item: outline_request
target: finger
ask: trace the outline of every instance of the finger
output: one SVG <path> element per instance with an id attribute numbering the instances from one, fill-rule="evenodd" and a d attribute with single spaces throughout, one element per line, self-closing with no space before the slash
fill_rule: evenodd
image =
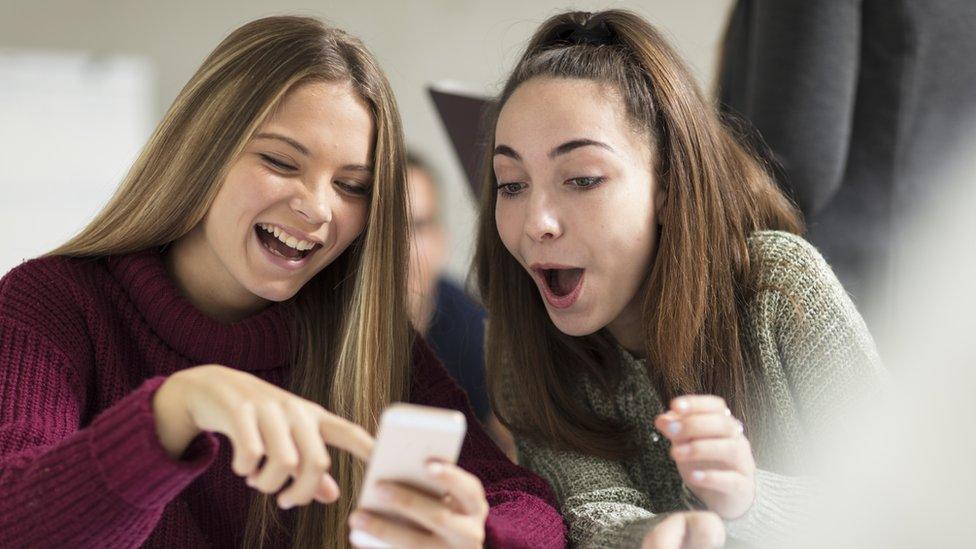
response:
<path id="1" fill-rule="evenodd" d="M 715 548 L 722 547 L 725 543 L 725 528 L 721 518 L 714 512 L 691 512 L 686 515 L 685 542 L 686 547 L 701 548 Z"/>
<path id="2" fill-rule="evenodd" d="M 477 477 L 454 464 L 435 461 L 431 461 L 427 467 L 428 478 L 444 493 L 449 495 L 458 505 L 461 513 L 476 516 L 487 516 L 488 506 L 484 489 L 481 481 Z"/>
<path id="3" fill-rule="evenodd" d="M 742 423 L 732 417 L 721 414 L 710 413 L 685 416 L 682 419 L 664 422 L 658 429 L 674 444 L 679 444 L 689 440 L 703 438 L 733 438 L 741 436 L 744 430 Z"/>
<path id="4" fill-rule="evenodd" d="M 327 412 L 323 412 L 319 425 L 320 432 L 323 438 L 328 445 L 348 451 L 360 459 L 367 461 L 372 451 L 374 440 L 363 428 L 351 422 Z"/>
<path id="5" fill-rule="evenodd" d="M 366 511 L 355 511 L 350 517 L 349 523 L 351 528 L 350 540 L 354 542 L 354 532 L 359 531 L 364 532 L 394 547 L 436 547 L 444 545 L 437 538 L 430 533 L 422 531 L 411 525 L 396 522 Z"/>
<path id="6" fill-rule="evenodd" d="M 642 544 L 642 549 L 662 549 L 681 548 L 683 542 L 685 530 L 685 513 L 674 513 L 663 520 L 648 533 L 645 537 Z"/>
<path id="7" fill-rule="evenodd" d="M 744 475 L 735 471 L 709 470 L 694 470 L 685 480 L 691 487 L 706 490 L 717 492 L 723 494 L 731 494 L 748 489 L 748 485 L 751 481 Z"/>
<path id="8" fill-rule="evenodd" d="M 712 395 L 683 395 L 672 400 L 670 404 L 670 410 L 682 415 L 702 413 L 713 413 L 730 414 L 728 406 L 725 400 L 720 397 Z"/>
<path id="9" fill-rule="evenodd" d="M 255 472 L 265 451 L 261 435 L 258 427 L 256 409 L 252 403 L 246 402 L 238 408 L 234 423 L 234 431 L 229 437 L 233 447 L 233 454 L 232 469 L 238 476 L 247 476 Z"/>
<path id="10" fill-rule="evenodd" d="M 321 503 L 326 504 L 333 503 L 338 500 L 340 493 L 339 486 L 330 474 L 327 473 L 322 475 L 314 498 Z"/>
<path id="11" fill-rule="evenodd" d="M 312 501 L 321 482 L 323 474 L 327 471 L 331 464 L 331 460 L 327 452 L 316 423 L 309 414 L 309 410 L 293 402 L 289 402 L 285 407 L 291 426 L 291 433 L 299 452 L 299 462 L 298 471 L 291 485 L 278 496 L 278 503 L 282 508 L 287 509 L 297 505 L 307 505 Z"/>
<path id="12" fill-rule="evenodd" d="M 290 475 L 295 474 L 299 463 L 299 455 L 291 436 L 291 430 L 284 412 L 278 404 L 271 404 L 259 408 L 258 424 L 266 449 L 266 458 L 264 466 L 258 473 L 248 477 L 248 485 L 258 490 L 268 494 L 277 492 L 288 479 Z"/>
<path id="13" fill-rule="evenodd" d="M 457 515 L 448 507 L 443 498 L 436 497 L 401 483 L 389 482 L 382 482 L 377 485 L 376 497 L 376 508 L 371 510 L 407 521 L 421 528 L 432 532 L 444 538 L 453 537 L 453 533 L 457 528 L 457 523 L 464 515 Z"/>
<path id="14" fill-rule="evenodd" d="M 731 438 L 699 439 L 690 441 L 672 447 L 671 452 L 672 457 L 679 467 L 700 464 L 710 464 L 710 466 L 699 466 L 698 469 L 712 468 L 733 470 L 746 474 L 752 474 L 755 466 L 749 442 L 745 437 Z"/>

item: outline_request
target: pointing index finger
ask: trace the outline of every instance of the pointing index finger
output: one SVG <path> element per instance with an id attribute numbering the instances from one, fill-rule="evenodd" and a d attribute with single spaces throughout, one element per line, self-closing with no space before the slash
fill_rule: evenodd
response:
<path id="1" fill-rule="evenodd" d="M 326 413 L 319 422 L 319 427 L 323 438 L 328 445 L 348 451 L 363 461 L 367 461 L 373 449 L 374 439 L 363 428 L 349 421 L 329 413 Z"/>

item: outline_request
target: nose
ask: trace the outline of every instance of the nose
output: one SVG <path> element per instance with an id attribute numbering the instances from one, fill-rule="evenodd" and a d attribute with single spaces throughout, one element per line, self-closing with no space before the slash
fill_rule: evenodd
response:
<path id="1" fill-rule="evenodd" d="M 292 210 L 311 224 L 319 225 L 331 222 L 333 217 L 333 203 L 337 198 L 336 193 L 329 180 L 322 181 L 324 182 L 306 186 L 302 186 L 300 191 L 290 200 L 289 204 Z"/>
<path id="2" fill-rule="evenodd" d="M 526 221 L 526 234 L 535 241 L 542 242 L 559 238 L 562 234 L 563 230 L 556 204 L 543 192 L 538 192 L 529 197 L 529 208 Z"/>

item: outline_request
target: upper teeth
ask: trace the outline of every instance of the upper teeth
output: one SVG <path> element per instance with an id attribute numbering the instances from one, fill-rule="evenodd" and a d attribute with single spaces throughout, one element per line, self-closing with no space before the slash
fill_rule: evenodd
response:
<path id="1" fill-rule="evenodd" d="M 303 251 L 312 249 L 315 245 L 313 242 L 298 239 L 293 236 L 289 235 L 277 226 L 262 223 L 257 225 L 262 229 L 273 235 L 280 241 L 288 246 L 298 250 Z"/>

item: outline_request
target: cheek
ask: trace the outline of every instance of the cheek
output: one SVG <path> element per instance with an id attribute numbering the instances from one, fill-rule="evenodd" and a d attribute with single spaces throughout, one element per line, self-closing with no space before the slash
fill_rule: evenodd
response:
<path id="1" fill-rule="evenodd" d="M 261 213 L 287 198 L 284 193 L 284 186 L 280 184 L 274 176 L 262 173 L 255 169 L 235 168 L 230 171 L 215 200 L 211 209 L 218 213 L 223 223 L 244 226 L 249 229 Z"/>
<path id="2" fill-rule="evenodd" d="M 369 208 L 368 204 L 365 200 L 359 201 L 344 201 L 343 201 L 333 208 L 333 220 L 339 233 L 336 244 L 344 250 L 347 246 L 363 233 L 366 227 L 368 220 Z"/>
<path id="3" fill-rule="evenodd" d="M 522 229 L 520 210 L 517 204 L 507 203 L 512 200 L 499 198 L 495 210 L 495 217 L 496 227 L 500 238 L 503 244 L 510 253 L 516 255 L 517 246 Z"/>
<path id="4" fill-rule="evenodd" d="M 625 277 L 632 284 L 634 277 L 643 279 L 650 267 L 650 261 L 656 241 L 657 229 L 650 189 L 635 185 L 630 192 L 623 192 L 599 204 L 591 204 L 587 214 L 590 219 L 599 219 L 602 227 L 594 227 L 593 235 L 603 235 L 603 243 L 599 248 L 607 255 L 606 260 L 615 266 L 618 275 Z"/>

